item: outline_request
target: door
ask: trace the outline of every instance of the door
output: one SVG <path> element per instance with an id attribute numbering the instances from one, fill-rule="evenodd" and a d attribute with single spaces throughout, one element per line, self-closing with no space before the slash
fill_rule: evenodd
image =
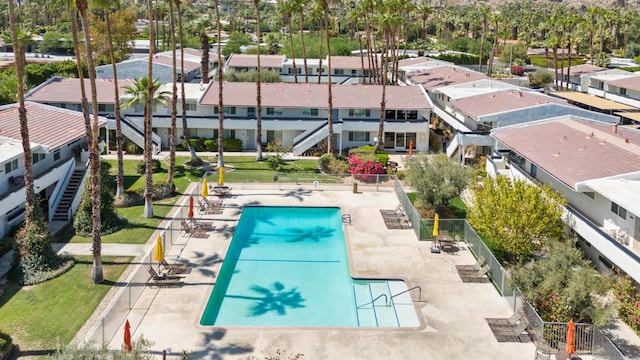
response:
<path id="1" fill-rule="evenodd" d="M 395 133 L 386 133 L 385 131 L 384 136 L 384 142 L 383 144 L 384 148 L 389 149 L 390 149 L 394 148 L 395 140 Z"/>
<path id="2" fill-rule="evenodd" d="M 396 149 L 405 149 L 405 133 L 396 133 L 396 137 L 395 146 Z"/>

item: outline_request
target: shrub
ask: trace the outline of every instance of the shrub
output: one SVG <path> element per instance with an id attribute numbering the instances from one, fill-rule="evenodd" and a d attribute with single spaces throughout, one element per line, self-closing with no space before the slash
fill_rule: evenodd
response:
<path id="1" fill-rule="evenodd" d="M 204 141 L 204 143 L 205 149 L 210 152 L 216 151 L 217 149 L 217 145 L 215 140 L 211 139 L 208 139 Z"/>
<path id="2" fill-rule="evenodd" d="M 518 65 L 513 65 L 515 66 L 511 66 L 511 73 L 514 75 L 520 76 L 524 75 L 524 69 L 522 66 Z"/>
<path id="3" fill-rule="evenodd" d="M 234 152 L 238 152 L 242 151 L 242 142 L 240 139 L 232 138 L 225 138 L 223 142 L 225 151 Z"/>
<path id="4" fill-rule="evenodd" d="M 331 161 L 335 159 L 334 158 L 331 154 L 325 154 L 321 156 L 320 157 L 318 161 L 318 166 L 321 171 L 325 172 L 329 172 Z"/>
<path id="5" fill-rule="evenodd" d="M 621 274 L 616 277 L 616 283 L 614 287 L 614 294 L 617 305 L 619 317 L 628 325 L 637 332 L 640 333 L 640 291 L 638 291 L 637 284 L 630 278 L 626 275 Z"/>
<path id="6" fill-rule="evenodd" d="M 4 353 L 4 352 L 9 350 L 12 344 L 12 337 L 0 330 L 0 354 Z"/>
<path id="7" fill-rule="evenodd" d="M 189 140 L 192 146 L 194 147 L 195 151 L 200 152 L 205 151 L 205 148 L 204 143 L 205 139 L 203 138 L 195 137 L 191 137 Z"/>
<path id="8" fill-rule="evenodd" d="M 123 145 L 124 151 L 128 154 L 141 154 L 142 152 L 142 148 L 141 148 L 136 144 L 128 140 L 125 140 Z"/>
<path id="9" fill-rule="evenodd" d="M 372 178 L 369 176 L 356 176 L 359 175 L 385 174 L 385 170 L 383 165 L 374 159 L 361 158 L 360 156 L 355 154 L 351 154 L 348 159 L 349 169 L 350 173 L 353 174 L 355 178 L 364 181 L 370 180 Z"/>
<path id="10" fill-rule="evenodd" d="M 144 188 L 133 191 L 125 191 L 123 198 L 115 205 L 118 207 L 128 207 L 143 204 L 144 202 Z M 168 184 L 165 182 L 158 183 L 152 183 L 152 199 L 157 200 L 164 199 L 170 197 L 173 193 L 176 187 L 172 184 Z"/>
<path id="11" fill-rule="evenodd" d="M 162 170 L 161 163 L 158 159 L 152 159 L 152 173 L 156 173 Z M 143 160 L 139 161 L 136 165 L 136 173 L 140 174 L 144 174 L 145 172 L 145 161 Z"/>

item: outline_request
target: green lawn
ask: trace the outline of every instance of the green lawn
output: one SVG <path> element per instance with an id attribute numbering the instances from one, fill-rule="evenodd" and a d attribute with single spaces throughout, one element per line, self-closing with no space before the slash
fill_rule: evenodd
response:
<path id="1" fill-rule="evenodd" d="M 20 347 L 21 351 L 31 351 L 55 349 L 59 343 L 67 343 L 71 340 L 93 312 L 98 304 L 130 263 L 131 258 L 125 257 L 103 257 L 105 283 L 97 285 L 91 283 L 92 258 L 88 256 L 76 257 L 77 262 L 72 269 L 59 277 L 41 284 L 27 287 L 21 287 L 12 282 L 7 284 L 0 298 L 0 328 L 9 333 Z"/>
<path id="2" fill-rule="evenodd" d="M 225 159 L 225 167 L 232 167 L 233 171 L 227 171 L 224 176 L 225 182 L 274 182 L 275 175 L 280 182 L 303 182 L 310 183 L 316 180 L 322 183 L 341 181 L 340 177 L 324 175 L 318 169 L 317 160 L 305 160 L 287 161 L 277 170 L 272 169 L 268 161 L 257 162 L 253 156 L 227 156 Z M 218 178 L 218 174 L 213 174 L 208 177 L 209 183 L 216 183 Z"/>

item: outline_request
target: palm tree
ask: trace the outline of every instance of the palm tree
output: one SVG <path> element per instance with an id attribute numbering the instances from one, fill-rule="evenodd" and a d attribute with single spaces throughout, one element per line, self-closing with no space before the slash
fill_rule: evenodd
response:
<path id="1" fill-rule="evenodd" d="M 16 75 L 18 84 L 17 95 L 19 119 L 21 131 L 25 170 L 24 176 L 25 184 L 25 227 L 27 228 L 36 223 L 36 204 L 33 180 L 33 174 L 31 158 L 31 147 L 29 139 L 29 132 L 27 120 L 27 111 L 24 100 L 25 59 L 23 41 L 16 23 L 14 8 L 14 0 L 9 0 L 8 5 L 11 37 L 14 54 Z"/>
<path id="2" fill-rule="evenodd" d="M 207 29 L 210 29 L 213 25 L 208 17 L 200 17 L 190 24 L 191 33 L 198 34 L 200 43 L 200 47 L 202 51 L 201 63 L 202 79 L 203 84 L 208 84 L 209 80 L 208 76 L 209 72 L 209 52 L 210 50 L 209 37 L 207 34 Z"/>
<path id="3" fill-rule="evenodd" d="M 256 140 L 257 152 L 256 161 L 263 161 L 262 150 L 262 134 L 261 114 L 262 110 L 261 97 L 261 71 L 260 52 L 261 54 L 260 45 L 261 40 L 260 17 L 260 0 L 253 0 L 255 9 L 256 23 L 257 47 L 256 45 L 257 63 L 257 80 L 256 84 L 257 88 L 256 105 L 257 103 L 256 114 Z M 294 75 L 297 70 L 295 67 L 295 61 L 294 64 Z M 297 75 L 295 75 L 296 83 L 297 81 Z M 291 25 L 290 28 L 290 38 L 291 36 Z M 291 24 L 290 19 L 288 24 Z M 293 45 L 292 50 L 293 52 Z"/>
<path id="4" fill-rule="evenodd" d="M 219 10 L 219 1 L 215 0 L 216 29 L 217 33 L 217 45 L 218 67 L 217 71 L 218 79 L 218 118 L 219 122 L 218 127 L 218 137 L 217 142 L 218 154 L 217 167 L 220 169 L 224 168 L 224 112 L 223 89 L 223 73 L 221 51 L 221 33 L 222 35 L 221 20 Z"/>
<path id="5" fill-rule="evenodd" d="M 157 79 L 150 82 L 149 81 L 147 76 L 133 80 L 133 84 L 125 87 L 125 98 L 122 105 L 123 108 L 129 108 L 135 105 L 145 105 L 144 110 L 144 116 L 146 117 L 148 108 L 147 110 L 146 104 L 150 101 L 153 106 L 158 104 L 165 105 L 169 103 L 170 95 L 170 91 L 159 91 L 163 84 Z M 151 98 L 149 98 L 148 89 L 152 88 L 152 93 Z"/>
<path id="6" fill-rule="evenodd" d="M 184 58 L 184 32 L 182 19 L 181 0 L 175 0 L 176 9 L 178 16 L 178 25 L 181 59 L 181 97 L 182 109 L 181 113 L 183 133 L 183 146 L 185 142 L 190 153 L 192 166 L 200 165 L 200 160 L 197 156 L 194 147 L 190 142 L 187 118 L 185 85 Z M 220 53 L 220 49 L 218 46 L 218 54 Z M 218 56 L 219 60 L 220 56 Z"/>
<path id="7" fill-rule="evenodd" d="M 479 57 L 479 71 L 482 72 L 483 66 L 484 46 L 488 29 L 488 17 L 490 12 L 490 8 L 486 6 L 480 7 L 480 12 L 482 19 L 482 26 L 483 24 L 482 33 L 480 46 Z"/>
<path id="8" fill-rule="evenodd" d="M 152 136 L 153 99 L 155 92 L 153 78 L 153 55 L 155 51 L 154 43 L 155 39 L 153 8 L 153 0 L 148 0 L 147 7 L 147 11 L 149 23 L 149 42 L 148 63 L 146 87 L 146 92 L 144 112 L 144 146 L 143 150 L 145 169 L 145 180 L 144 195 L 145 203 L 143 213 L 144 218 L 153 218 L 153 193 L 152 170 L 152 157 L 153 153 Z"/>
<path id="9" fill-rule="evenodd" d="M 294 82 L 298 83 L 297 73 L 296 60 L 293 37 L 292 28 L 292 22 L 293 4 L 287 0 L 283 0 L 278 3 L 278 7 L 280 11 L 284 16 L 285 20 L 286 18 L 289 36 L 290 49 L 291 53 L 293 70 L 294 76 Z"/>
<path id="10" fill-rule="evenodd" d="M 112 65 L 114 90 L 114 113 L 115 117 L 116 133 L 115 137 L 117 153 L 117 164 L 116 187 L 116 198 L 121 199 L 124 193 L 124 183 L 123 154 L 123 140 L 121 124 L 121 119 L 118 80 L 116 62 L 112 39 L 111 28 L 110 13 L 112 4 L 118 7 L 120 4 L 119 0 L 93 0 L 96 5 L 103 10 L 105 20 L 108 48 Z"/>
<path id="11" fill-rule="evenodd" d="M 326 34 L 327 56 L 327 64 L 328 80 L 327 84 L 328 94 L 328 131 L 327 150 L 329 154 L 334 154 L 333 135 L 333 113 L 332 90 L 332 74 L 331 59 L 330 34 L 329 9 L 328 4 L 328 0 L 320 0 L 323 13 L 324 26 Z"/>
<path id="12" fill-rule="evenodd" d="M 307 0 L 294 0 L 294 7 L 299 13 L 299 27 L 301 43 L 303 60 L 305 77 L 305 83 L 309 83 L 308 76 L 308 71 L 307 62 L 306 49 L 304 39 L 304 14 L 306 10 L 307 4 Z"/>
<path id="13" fill-rule="evenodd" d="M 169 145 L 170 152 L 169 163 L 169 169 L 167 179 L 167 184 L 173 184 L 175 173 L 176 151 L 177 126 L 176 122 L 177 118 L 177 81 L 176 46 L 175 34 L 174 11 L 174 5 L 173 0 L 169 0 L 169 8 L 168 14 L 169 18 L 170 38 L 172 53 L 172 67 L 171 116 L 170 124 Z"/>
<path id="14" fill-rule="evenodd" d="M 495 54 L 496 54 L 499 40 L 499 27 L 500 23 L 503 19 L 501 14 L 497 13 L 491 14 L 491 19 L 494 24 L 494 37 L 492 47 L 490 53 L 487 69 L 487 76 L 491 77 L 493 72 L 493 65 Z"/>
<path id="15" fill-rule="evenodd" d="M 98 123 L 98 107 L 96 83 L 95 68 L 93 61 L 93 55 L 89 30 L 88 11 L 88 0 L 75 0 L 76 6 L 81 17 L 84 36 L 86 56 L 91 91 L 92 111 L 93 120 L 92 131 L 92 140 L 89 155 L 92 197 L 92 221 L 93 259 L 94 257 L 93 266 L 92 279 L 94 283 L 101 283 L 104 279 L 101 255 L 101 214 L 100 165 L 98 139 L 99 124 Z"/>

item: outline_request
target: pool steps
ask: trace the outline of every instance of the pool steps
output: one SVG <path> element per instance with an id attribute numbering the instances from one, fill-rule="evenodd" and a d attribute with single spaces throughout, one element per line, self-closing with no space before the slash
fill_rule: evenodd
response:
<path id="1" fill-rule="evenodd" d="M 377 281 L 353 283 L 353 287 L 358 323 L 359 327 L 418 327 L 419 323 L 414 306 L 406 285 L 403 281 Z"/>

